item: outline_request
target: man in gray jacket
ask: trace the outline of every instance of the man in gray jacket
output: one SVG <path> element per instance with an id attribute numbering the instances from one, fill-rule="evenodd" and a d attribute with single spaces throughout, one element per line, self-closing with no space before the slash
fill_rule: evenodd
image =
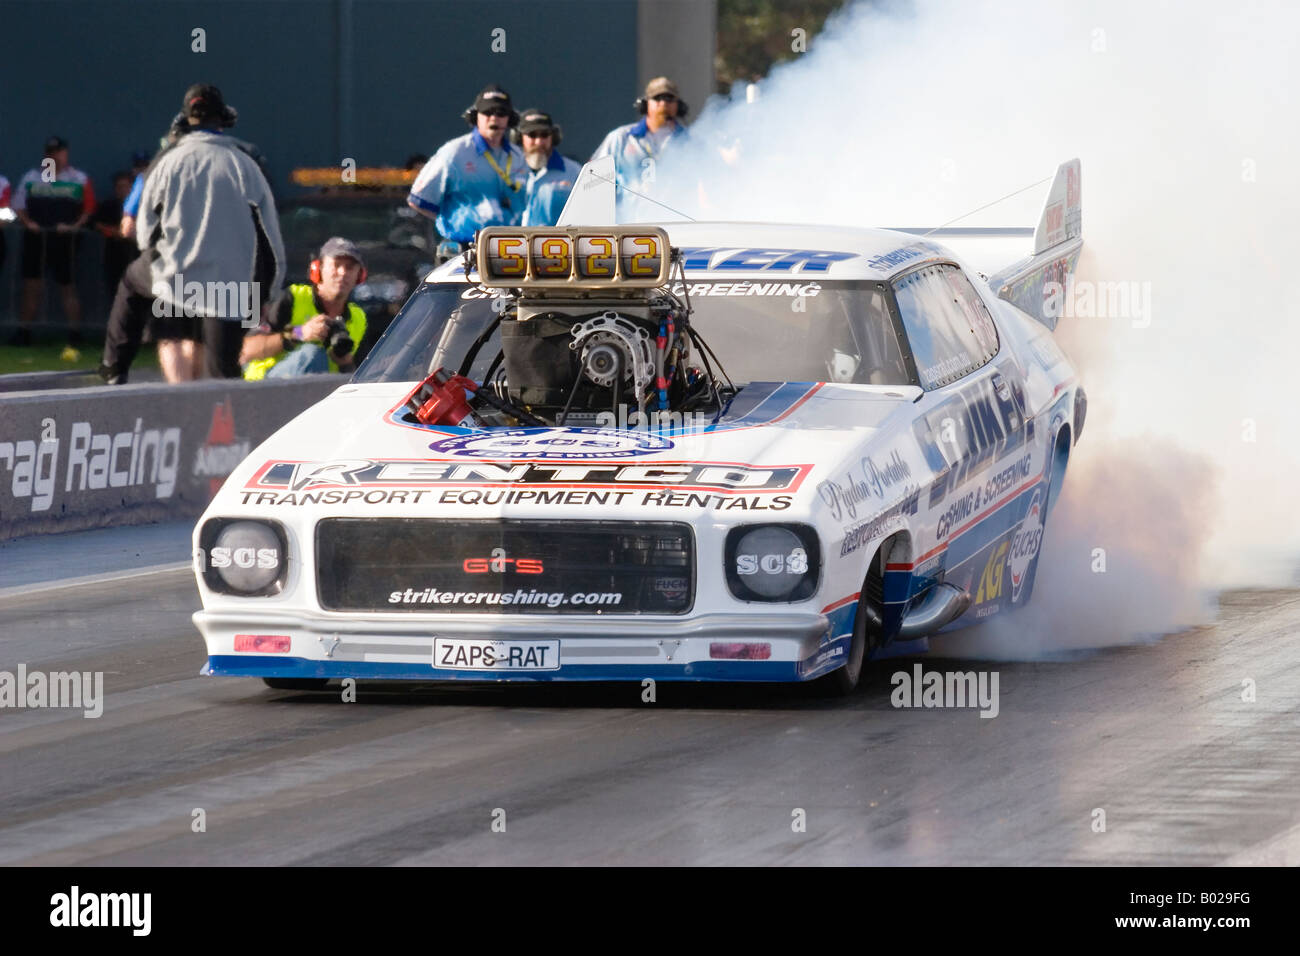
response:
<path id="1" fill-rule="evenodd" d="M 216 87 L 197 83 L 185 93 L 184 111 L 192 130 L 161 156 L 145 181 L 136 227 L 137 243 L 149 260 L 155 316 L 194 317 L 202 324 L 207 376 L 240 378 L 239 354 L 245 330 L 258 327 L 263 301 L 276 295 L 284 275 L 284 252 L 272 191 L 256 162 L 221 132 L 234 123 L 235 114 Z"/>

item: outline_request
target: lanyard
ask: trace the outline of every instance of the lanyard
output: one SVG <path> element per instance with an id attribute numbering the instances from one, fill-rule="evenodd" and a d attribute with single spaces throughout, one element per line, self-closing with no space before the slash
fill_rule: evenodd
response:
<path id="1" fill-rule="evenodd" d="M 632 141 L 636 143 L 649 159 L 653 160 L 656 158 L 654 152 L 646 145 L 644 140 L 635 136 L 631 136 Z"/>
<path id="2" fill-rule="evenodd" d="M 492 156 L 490 147 L 484 151 L 484 155 L 488 162 L 496 172 L 501 179 L 512 191 L 516 192 L 520 189 L 520 185 L 509 178 L 509 174 L 513 160 L 513 154 L 507 151 L 507 161 L 504 171 Z"/>

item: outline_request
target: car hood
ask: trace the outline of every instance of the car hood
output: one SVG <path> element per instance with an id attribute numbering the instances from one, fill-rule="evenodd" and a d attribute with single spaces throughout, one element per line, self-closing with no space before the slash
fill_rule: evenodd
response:
<path id="1" fill-rule="evenodd" d="M 882 508 L 918 479 L 925 466 L 909 425 L 920 390 L 909 386 L 865 386 L 816 383 L 752 383 L 741 390 L 719 421 L 688 421 L 670 429 L 570 428 L 476 429 L 420 426 L 401 420 L 413 383 L 347 384 L 290 422 L 255 450 L 230 477 L 208 512 L 289 505 L 339 513 L 409 508 L 415 489 L 420 514 L 463 513 L 465 505 L 480 506 L 484 496 L 466 493 L 484 489 L 539 492 L 489 496 L 499 513 L 517 514 L 513 506 L 609 504 L 610 495 L 589 496 L 591 492 L 630 492 L 613 498 L 620 508 L 702 507 L 705 498 L 768 501 L 783 499 L 782 510 L 827 509 L 836 520 L 856 519 L 863 479 L 876 487 Z M 397 499 L 390 493 L 397 488 L 413 492 Z"/>

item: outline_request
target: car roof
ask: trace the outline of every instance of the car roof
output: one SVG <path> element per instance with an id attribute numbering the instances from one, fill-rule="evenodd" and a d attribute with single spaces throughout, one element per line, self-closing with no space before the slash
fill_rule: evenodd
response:
<path id="1" fill-rule="evenodd" d="M 684 251 L 686 269 L 692 278 L 820 278 L 840 280 L 887 280 L 924 262 L 956 258 L 945 247 L 917 235 L 885 229 L 762 222 L 669 222 L 646 224 L 666 229 L 672 245 Z M 429 277 L 430 281 L 466 281 L 459 257 L 437 268 Z"/>

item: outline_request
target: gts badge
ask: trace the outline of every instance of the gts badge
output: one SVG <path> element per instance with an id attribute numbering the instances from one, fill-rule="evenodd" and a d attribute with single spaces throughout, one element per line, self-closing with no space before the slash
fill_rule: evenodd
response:
<path id="1" fill-rule="evenodd" d="M 504 548 L 494 548 L 489 558 L 469 558 L 464 560 L 463 567 L 465 573 L 473 574 L 490 573 L 504 574 L 510 567 L 519 574 L 539 574 L 543 572 L 543 559 L 517 558 L 507 557 Z"/>

